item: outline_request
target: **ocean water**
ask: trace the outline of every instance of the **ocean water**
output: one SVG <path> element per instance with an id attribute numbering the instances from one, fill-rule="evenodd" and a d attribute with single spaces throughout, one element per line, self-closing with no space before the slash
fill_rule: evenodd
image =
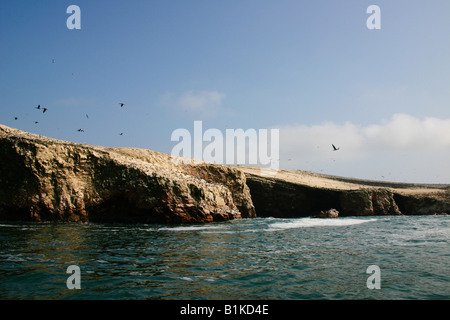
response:
<path id="1" fill-rule="evenodd" d="M 0 299 L 64 299 L 73 300 L 96 299 L 157 299 L 258 300 L 331 299 L 335 300 L 364 299 L 450 299 L 450 250 L 450 218 L 446 216 L 390 216 L 386 217 L 354 217 L 331 219 L 298 218 L 294 219 L 261 218 L 188 226 L 21 223 L 0 223 Z M 66 271 L 71 264 L 80 267 L 80 289 L 68 290 L 67 281 L 72 275 Z M 373 283 L 375 275 L 379 281 L 379 289 L 368 289 L 368 282 Z M 379 274 L 367 273 L 368 267 L 374 265 L 379 266 Z"/>

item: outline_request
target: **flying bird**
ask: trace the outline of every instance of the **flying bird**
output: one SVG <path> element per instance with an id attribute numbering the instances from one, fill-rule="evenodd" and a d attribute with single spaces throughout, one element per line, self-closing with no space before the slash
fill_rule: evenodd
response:
<path id="1" fill-rule="evenodd" d="M 334 144 L 332 144 L 333 150 L 333 151 L 337 151 L 341 148 L 336 148 Z"/>
<path id="2" fill-rule="evenodd" d="M 89 118 L 88 114 L 86 114 L 86 118 Z"/>
<path id="3" fill-rule="evenodd" d="M 124 133 L 120 133 L 121 137 L 123 134 Z"/>
<path id="4" fill-rule="evenodd" d="M 47 108 L 43 108 L 43 112 L 44 114 L 47 110 Z"/>
<path id="5" fill-rule="evenodd" d="M 55 59 L 52 59 L 52 63 L 55 63 Z"/>
<path id="6" fill-rule="evenodd" d="M 84 130 L 80 129 L 76 130 L 79 132 L 84 132 Z"/>
<path id="7" fill-rule="evenodd" d="M 18 120 L 18 117 L 15 117 L 15 120 Z"/>
<path id="8" fill-rule="evenodd" d="M 37 109 L 41 109 L 41 106 L 39 105 L 36 107 L 35 108 Z"/>
<path id="9" fill-rule="evenodd" d="M 123 103 L 119 103 L 119 104 L 122 108 L 125 104 Z"/>
<path id="10" fill-rule="evenodd" d="M 36 121 L 35 120 L 35 124 L 38 124 L 40 122 Z"/>

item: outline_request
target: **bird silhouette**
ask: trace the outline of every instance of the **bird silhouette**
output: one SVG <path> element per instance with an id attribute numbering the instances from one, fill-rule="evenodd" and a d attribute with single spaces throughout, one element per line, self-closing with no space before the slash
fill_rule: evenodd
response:
<path id="1" fill-rule="evenodd" d="M 41 106 L 39 105 L 35 108 L 37 109 L 41 109 Z"/>
<path id="2" fill-rule="evenodd" d="M 86 114 L 86 118 L 89 118 L 88 114 Z"/>
<path id="3" fill-rule="evenodd" d="M 55 63 L 55 59 L 52 59 L 52 63 Z"/>
<path id="4" fill-rule="evenodd" d="M 119 103 L 119 104 L 122 108 L 125 104 L 123 103 Z"/>
<path id="5" fill-rule="evenodd" d="M 15 120 L 18 120 L 18 117 L 15 117 Z"/>
<path id="6" fill-rule="evenodd" d="M 80 129 L 76 130 L 79 132 L 84 132 L 84 130 Z"/>
<path id="7" fill-rule="evenodd" d="M 333 151 L 337 151 L 341 148 L 336 148 L 334 144 L 332 144 L 333 150 Z"/>
<path id="8" fill-rule="evenodd" d="M 123 133 L 120 133 L 121 136 L 123 136 Z"/>
<path id="9" fill-rule="evenodd" d="M 47 108 L 44 108 L 43 111 L 44 114 L 47 110 Z"/>
<path id="10" fill-rule="evenodd" d="M 36 121 L 35 120 L 35 124 L 38 124 L 40 122 Z"/>

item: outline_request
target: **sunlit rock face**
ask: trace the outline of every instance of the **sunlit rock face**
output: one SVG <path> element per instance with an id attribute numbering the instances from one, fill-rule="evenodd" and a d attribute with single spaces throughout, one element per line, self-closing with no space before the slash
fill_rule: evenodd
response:
<path id="1" fill-rule="evenodd" d="M 4 126 L 0 126 L 0 220 L 49 221 L 109 222 L 144 223 L 196 223 L 228 220 L 245 217 L 255 217 L 255 211 L 246 182 L 245 176 L 240 170 L 224 166 L 186 161 L 178 165 L 173 161 L 170 155 L 142 149 L 112 148 L 85 145 L 52 139 L 24 132 Z"/>
<path id="2" fill-rule="evenodd" d="M 73 143 L 32 134 L 0 125 L 0 220 L 79 222 L 156 223 L 199 223 L 258 217 L 304 217 L 315 216 L 334 208 L 340 217 L 377 215 L 450 214 L 450 187 L 446 185 L 431 185 L 409 184 L 369 181 L 322 175 L 298 170 L 280 170 L 274 175 L 264 175 L 260 168 L 211 164 L 187 159 L 174 161 L 171 155 L 143 149 L 127 148 L 111 148 Z"/>

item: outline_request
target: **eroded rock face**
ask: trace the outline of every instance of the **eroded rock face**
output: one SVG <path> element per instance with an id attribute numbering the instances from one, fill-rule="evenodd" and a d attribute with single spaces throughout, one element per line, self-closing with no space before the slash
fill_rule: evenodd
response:
<path id="1" fill-rule="evenodd" d="M 339 213 L 339 217 L 354 216 L 370 216 L 391 215 L 440 214 L 450 213 L 450 190 L 447 186 L 431 188 L 433 192 L 425 190 L 427 186 L 416 185 L 413 189 L 404 190 L 400 187 L 393 188 L 386 183 L 386 187 L 372 186 L 368 183 L 364 185 L 360 180 L 351 187 L 332 188 L 312 186 L 307 183 L 296 183 L 281 177 L 265 177 L 247 169 L 247 183 L 250 188 L 254 205 L 258 216 L 265 217 L 291 218 L 296 217 L 327 216 L 321 212 L 326 212 L 331 208 L 335 208 Z"/>
<path id="2" fill-rule="evenodd" d="M 342 192 L 340 198 L 340 204 L 343 211 L 348 215 L 357 216 L 380 215 L 398 215 L 402 214 L 394 200 L 394 194 L 389 190 L 381 188 L 374 189 L 364 189 L 346 192 Z"/>
<path id="3" fill-rule="evenodd" d="M 84 145 L 47 138 L 0 125 L 0 220 L 162 223 L 193 223 L 219 221 L 251 217 L 310 217 L 333 208 L 338 211 L 340 217 L 353 216 L 415 214 L 450 214 L 450 186 L 442 186 L 393 184 L 317 175 L 285 170 L 276 176 L 262 176 L 260 171 L 249 168 L 197 163 L 190 160 L 180 163 L 174 162 L 170 155 L 143 149 L 125 148 L 112 148 Z"/>
<path id="4" fill-rule="evenodd" d="M 245 175 L 239 170 L 219 165 L 190 163 L 177 165 L 172 160 L 170 155 L 142 149 L 108 148 L 84 145 L 57 140 L 27 133 L 0 125 L 0 220 L 110 222 L 163 223 L 192 223 L 218 221 L 255 216 L 255 211 L 246 182 Z"/>

